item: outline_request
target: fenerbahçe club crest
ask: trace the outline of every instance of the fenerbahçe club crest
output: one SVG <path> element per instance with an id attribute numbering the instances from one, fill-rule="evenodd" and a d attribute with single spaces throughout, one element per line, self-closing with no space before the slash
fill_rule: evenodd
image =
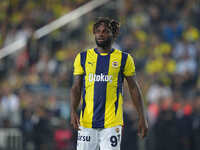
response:
<path id="1" fill-rule="evenodd" d="M 117 61 L 113 61 L 112 63 L 112 67 L 115 68 L 117 68 L 119 66 Z"/>

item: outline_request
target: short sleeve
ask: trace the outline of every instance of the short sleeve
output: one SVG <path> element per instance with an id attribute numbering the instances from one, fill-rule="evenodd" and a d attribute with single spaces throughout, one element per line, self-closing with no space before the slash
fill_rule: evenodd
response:
<path id="1" fill-rule="evenodd" d="M 84 70 L 82 66 L 81 65 L 81 61 L 80 52 L 76 57 L 74 63 L 74 70 L 73 74 L 76 75 L 80 75 L 84 74 Z"/>
<path id="2" fill-rule="evenodd" d="M 126 62 L 123 73 L 125 76 L 131 76 L 135 75 L 135 66 L 134 61 L 131 55 L 129 54 L 128 54 Z"/>

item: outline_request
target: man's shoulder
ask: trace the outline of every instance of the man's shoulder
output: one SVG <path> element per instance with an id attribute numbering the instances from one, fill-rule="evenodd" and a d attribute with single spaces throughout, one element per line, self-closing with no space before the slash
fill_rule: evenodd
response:
<path id="1" fill-rule="evenodd" d="M 118 53 L 125 55 L 129 55 L 130 54 L 119 49 L 115 49 L 115 52 Z"/>
<path id="2" fill-rule="evenodd" d="M 117 49 L 115 49 L 115 54 L 120 55 L 118 54 L 122 55 L 122 57 L 126 59 L 126 57 L 127 59 L 130 54 L 121 50 Z"/>
<path id="3" fill-rule="evenodd" d="M 94 51 L 94 48 L 87 48 L 89 49 L 85 49 L 78 53 L 83 54 L 87 54 L 85 53 Z"/>

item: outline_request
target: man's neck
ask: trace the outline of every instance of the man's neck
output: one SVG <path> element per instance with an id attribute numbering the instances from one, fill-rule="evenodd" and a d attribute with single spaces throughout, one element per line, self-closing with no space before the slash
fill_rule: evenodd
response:
<path id="1" fill-rule="evenodd" d="M 111 52 L 112 49 L 111 46 L 107 46 L 109 47 L 105 47 L 103 48 L 101 47 L 97 47 L 97 51 L 100 53 L 107 53 Z"/>

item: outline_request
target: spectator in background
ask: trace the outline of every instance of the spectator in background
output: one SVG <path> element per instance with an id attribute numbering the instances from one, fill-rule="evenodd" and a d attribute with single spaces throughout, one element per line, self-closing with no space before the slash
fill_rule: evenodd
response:
<path id="1" fill-rule="evenodd" d="M 61 121 L 59 128 L 55 130 L 54 137 L 54 138 L 56 142 L 55 146 L 55 150 L 72 150 L 72 131 L 66 123 L 66 122 L 64 119 L 62 120 Z"/>
<path id="2" fill-rule="evenodd" d="M 136 112 L 133 111 L 132 105 L 130 101 L 125 101 L 124 107 L 125 109 L 124 118 L 125 122 L 124 120 L 124 126 L 122 134 L 123 138 L 122 137 L 121 149 L 124 150 L 133 150 L 133 149 L 137 150 L 139 146 L 138 145 L 137 130 L 136 121 L 137 119 Z"/>
<path id="3" fill-rule="evenodd" d="M 199 94 L 196 98 L 196 101 L 194 103 L 193 117 L 192 128 L 192 141 L 193 139 L 192 144 L 192 148 L 195 150 L 199 150 L 200 148 L 200 141 L 199 143 L 200 139 L 200 96 Z"/>
<path id="4" fill-rule="evenodd" d="M 165 84 L 161 81 L 154 81 L 154 84 L 153 82 L 147 92 L 147 100 L 149 104 L 156 103 L 156 104 L 160 103 L 160 100 L 164 98 L 172 97 L 172 92 L 170 87 L 163 85 Z"/>
<path id="5" fill-rule="evenodd" d="M 156 145 L 155 150 L 177 150 L 179 145 L 178 144 L 178 135 L 179 131 L 177 127 L 176 117 L 176 113 L 173 111 L 172 106 L 173 100 L 171 99 L 163 99 L 161 102 L 161 109 L 156 122 L 153 128 L 154 128 L 153 130 L 155 133 L 155 139 Z"/>
<path id="6" fill-rule="evenodd" d="M 29 109 L 23 109 L 22 112 L 22 122 L 21 129 L 23 136 L 23 146 L 25 150 L 28 150 L 31 146 L 32 148 L 34 143 L 33 142 L 34 139 L 33 138 L 34 133 L 33 129 L 34 123 L 32 119 L 33 112 Z"/>
<path id="7" fill-rule="evenodd" d="M 178 21 L 174 18 L 169 18 L 163 25 L 162 34 L 165 41 L 171 44 L 174 44 L 176 41 L 177 40 L 181 38 L 183 31 L 183 25 L 177 22 Z"/>
<path id="8" fill-rule="evenodd" d="M 53 138 L 53 132 L 52 127 L 50 123 L 48 111 L 42 106 L 38 108 L 35 114 L 33 120 L 34 118 L 34 124 L 33 128 L 34 138 L 35 150 L 44 150 L 53 148 L 52 142 Z"/>
<path id="9" fill-rule="evenodd" d="M 10 122 L 13 127 L 17 127 L 19 126 L 21 122 L 19 121 L 21 121 L 20 114 L 20 103 L 19 99 L 17 95 L 13 93 L 11 86 L 7 84 L 4 84 L 2 88 L 2 96 L 0 100 L 0 105 L 1 111 L 0 116 L 1 114 L 1 119 L 8 119 L 9 123 Z"/>
<path id="10" fill-rule="evenodd" d="M 186 100 L 182 103 L 185 104 L 180 107 L 182 107 L 179 111 L 179 116 L 177 118 L 177 126 L 179 133 L 178 138 L 179 142 L 178 140 L 179 147 L 178 148 L 182 150 L 185 150 L 192 149 L 192 126 L 193 120 L 192 107 L 190 103 L 192 103 L 188 100 L 190 99 L 184 99 Z"/>

